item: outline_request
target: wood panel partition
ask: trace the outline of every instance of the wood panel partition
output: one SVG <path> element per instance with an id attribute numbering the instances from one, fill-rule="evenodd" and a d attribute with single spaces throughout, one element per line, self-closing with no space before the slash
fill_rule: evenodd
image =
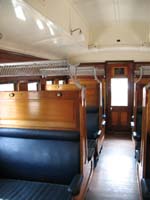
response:
<path id="1" fill-rule="evenodd" d="M 144 86 L 146 86 L 150 81 L 150 77 L 145 77 L 141 79 L 138 83 L 134 83 L 134 100 L 133 107 L 134 123 L 134 130 L 135 132 L 136 122 L 137 108 L 140 107 L 142 107 L 143 94 L 143 90 Z M 136 79 L 135 77 L 134 82 L 136 82 L 137 78 Z"/>
<path id="2" fill-rule="evenodd" d="M 149 152 L 150 146 L 150 87 L 144 87 L 143 90 L 143 107 L 142 124 L 142 133 L 141 150 L 141 175 L 140 173 L 141 177 L 139 178 L 149 178 L 150 180 L 150 150 Z"/>
<path id="3" fill-rule="evenodd" d="M 0 110 L 0 127 L 6 127 L 4 126 L 11 127 L 20 128 L 48 129 L 52 129 L 79 130 L 79 103 L 80 101 L 79 90 L 72 91 L 54 91 L 48 92 L 44 91 L 38 92 L 0 92 L 0 102 L 2 106 Z"/>
<path id="4" fill-rule="evenodd" d="M 80 194 L 74 198 L 78 200 L 84 199 L 90 180 L 92 176 L 93 170 L 93 161 L 88 162 L 87 155 L 87 149 L 86 126 L 85 100 L 82 96 L 82 91 L 74 86 L 67 85 L 67 86 L 62 87 L 51 86 L 51 91 L 29 92 L 25 91 L 13 92 L 0 92 L 0 105 L 1 103 L 0 112 L 0 127 L 16 128 L 39 129 L 53 130 L 74 131 L 80 131 L 80 172 L 83 176 L 83 181 Z"/>
<path id="5" fill-rule="evenodd" d="M 81 200 L 84 199 L 86 193 L 89 186 L 90 181 L 92 177 L 94 165 L 94 161 L 87 162 L 87 155 L 88 153 L 87 148 L 87 144 L 86 127 L 86 109 L 85 111 L 86 102 L 84 98 L 83 100 L 81 93 L 80 94 L 79 100 L 76 96 L 75 98 L 77 102 L 78 100 L 80 103 L 80 116 L 78 116 L 79 121 L 80 131 L 84 133 L 85 134 L 80 135 L 81 139 L 81 143 L 80 141 L 81 146 L 80 150 L 82 154 L 83 154 L 81 163 L 83 163 L 82 172 L 84 176 L 83 183 L 82 185 L 80 194 L 73 199 L 77 200 Z M 46 86 L 46 90 L 51 92 L 56 90 L 59 92 L 63 91 L 64 90 L 68 92 L 73 91 L 79 90 L 80 92 L 80 89 L 76 89 L 78 88 L 73 84 L 67 84 L 61 85 L 55 84 L 57 85 L 52 84 L 54 85 L 48 85 Z M 75 105 L 74 104 L 74 113 L 76 109 Z M 63 107 L 64 105 L 65 104 L 60 105 Z M 68 110 L 64 111 L 67 112 L 67 111 Z"/>
<path id="6" fill-rule="evenodd" d="M 86 106 L 89 107 L 95 107 L 99 108 L 99 130 L 101 130 L 101 134 L 99 138 L 98 136 L 97 149 L 98 155 L 102 147 L 105 135 L 105 124 L 103 123 L 102 112 L 102 84 L 101 82 L 99 83 L 91 77 L 78 77 L 78 82 L 79 80 L 80 84 L 85 86 L 86 90 Z M 73 83 L 71 79 L 69 82 L 71 84 Z"/>
<path id="7" fill-rule="evenodd" d="M 78 80 L 80 83 L 82 85 L 86 87 L 86 106 L 89 107 L 99 107 L 100 109 L 99 108 L 100 112 L 99 110 L 100 114 L 100 118 L 102 115 L 102 88 L 101 84 L 100 84 L 95 80 L 91 77 L 87 77 L 85 78 L 78 78 Z M 73 84 L 72 80 L 69 80 L 69 83 L 72 84 Z M 100 121 L 101 123 L 101 118 Z"/>

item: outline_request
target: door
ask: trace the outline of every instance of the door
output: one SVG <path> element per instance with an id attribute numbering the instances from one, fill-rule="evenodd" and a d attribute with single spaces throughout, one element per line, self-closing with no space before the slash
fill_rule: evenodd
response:
<path id="1" fill-rule="evenodd" d="M 107 63 L 106 68 L 107 86 L 107 130 L 111 132 L 116 131 L 126 132 L 130 131 L 130 125 L 132 113 L 133 107 L 132 109 L 133 91 L 133 66 L 132 62 L 126 62 L 118 63 L 113 62 L 115 63 Z"/>

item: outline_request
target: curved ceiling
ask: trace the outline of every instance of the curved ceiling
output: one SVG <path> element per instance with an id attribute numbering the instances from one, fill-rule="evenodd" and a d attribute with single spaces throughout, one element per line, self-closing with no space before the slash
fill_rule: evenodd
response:
<path id="1" fill-rule="evenodd" d="M 2 49 L 11 50 L 51 59 L 56 58 L 69 58 L 75 61 L 85 62 L 92 61 L 119 60 L 127 59 L 145 61 L 150 60 L 150 1 L 148 0 L 60 0 L 0 0 L 0 11 L 1 15 L 0 22 L 0 33 L 2 33 L 2 37 L 0 40 L 0 48 Z M 71 33 L 71 30 L 76 30 L 74 29 L 79 28 L 78 30 Z M 17 16 L 17 12 L 20 13 L 21 17 Z"/>
<path id="2" fill-rule="evenodd" d="M 91 30 L 91 45 L 94 45 L 98 47 L 117 46 L 130 46 L 134 47 L 141 46 L 149 46 L 150 36 L 150 1 L 148 0 L 91 0 L 71 0 L 74 4 L 87 21 L 89 25 L 89 29 Z"/>

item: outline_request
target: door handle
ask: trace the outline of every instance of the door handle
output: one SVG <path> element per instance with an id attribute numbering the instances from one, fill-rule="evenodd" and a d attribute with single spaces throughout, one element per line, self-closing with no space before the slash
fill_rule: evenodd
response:
<path id="1" fill-rule="evenodd" d="M 112 111 L 112 107 L 110 107 L 111 112 Z"/>

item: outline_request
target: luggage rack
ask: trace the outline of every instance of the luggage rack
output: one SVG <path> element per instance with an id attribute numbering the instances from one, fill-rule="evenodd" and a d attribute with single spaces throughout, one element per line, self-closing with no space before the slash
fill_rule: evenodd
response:
<path id="1" fill-rule="evenodd" d="M 143 76 L 146 76 L 150 75 L 150 66 L 142 66 L 138 69 L 140 70 L 135 70 L 135 76 L 139 76 L 138 80 L 135 82 L 137 83 L 141 80 Z"/>
<path id="2" fill-rule="evenodd" d="M 101 82 L 99 81 L 98 76 L 104 75 L 104 71 L 103 69 L 99 69 L 92 66 L 79 67 L 79 64 L 73 65 L 69 64 L 67 60 L 51 60 L 49 61 L 39 61 L 27 62 L 7 63 L 0 64 L 0 77 L 19 77 L 23 76 L 27 77 L 28 76 L 39 76 L 43 77 L 54 76 L 68 76 L 72 79 L 74 83 L 78 88 L 82 89 L 82 98 L 85 98 L 85 86 L 81 85 L 77 78 L 79 76 L 93 76 L 95 80 L 99 83 Z"/>
<path id="3" fill-rule="evenodd" d="M 68 63 L 67 60 L 53 60 L 49 61 L 42 61 L 26 62 L 10 63 L 6 63 L 0 64 L 0 77 L 10 77 L 27 76 L 42 76 L 41 71 L 43 69 L 55 69 L 56 67 L 58 68 L 67 67 Z"/>

